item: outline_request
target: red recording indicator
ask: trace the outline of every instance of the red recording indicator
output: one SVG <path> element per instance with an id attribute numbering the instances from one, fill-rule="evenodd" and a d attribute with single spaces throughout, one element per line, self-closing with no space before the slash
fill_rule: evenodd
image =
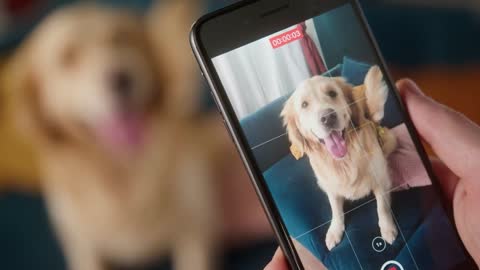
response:
<path id="1" fill-rule="evenodd" d="M 274 37 L 270 38 L 270 42 L 274 50 L 295 41 L 298 40 L 302 39 L 304 37 L 303 32 L 300 27 L 297 27 L 297 28 L 281 34 Z"/>

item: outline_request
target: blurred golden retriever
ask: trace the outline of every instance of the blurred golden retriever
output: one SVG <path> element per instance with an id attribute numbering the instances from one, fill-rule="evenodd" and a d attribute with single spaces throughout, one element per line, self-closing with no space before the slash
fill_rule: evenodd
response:
<path id="1" fill-rule="evenodd" d="M 287 102 L 281 114 L 283 118 L 292 146 L 292 153 L 299 158 L 305 154 L 308 156 L 319 186 L 327 194 L 332 210 L 332 219 L 326 237 L 326 246 L 330 250 L 336 246 L 342 239 L 345 227 L 343 209 L 344 200 L 358 200 L 373 192 L 377 200 L 378 208 L 379 225 L 382 237 L 390 244 L 396 239 L 397 230 L 390 211 L 390 197 L 389 192 L 392 185 L 388 169 L 387 158 L 396 147 L 396 138 L 388 129 L 378 126 L 384 115 L 384 108 L 387 98 L 388 90 L 383 80 L 383 76 L 379 67 L 375 66 L 367 74 L 364 85 L 355 88 L 345 82 L 344 78 L 331 78 L 316 76 L 305 81 L 296 90 Z"/>
<path id="2" fill-rule="evenodd" d="M 182 270 L 212 270 L 218 226 L 213 180 L 225 153 L 237 159 L 220 121 L 213 117 L 192 117 L 193 91 L 197 77 L 195 63 L 188 48 L 188 31 L 196 12 L 195 1 L 170 1 L 151 14 L 159 17 L 151 17 L 148 23 L 128 12 L 87 4 L 64 8 L 53 13 L 34 32 L 9 62 L 7 79 L 20 129 L 35 146 L 39 153 L 43 189 L 50 215 L 64 249 L 69 268 L 75 270 L 101 270 L 114 266 L 131 267 L 150 263 L 169 249 L 173 249 L 175 268 Z M 152 33 L 156 33 L 164 38 L 155 37 Z"/>

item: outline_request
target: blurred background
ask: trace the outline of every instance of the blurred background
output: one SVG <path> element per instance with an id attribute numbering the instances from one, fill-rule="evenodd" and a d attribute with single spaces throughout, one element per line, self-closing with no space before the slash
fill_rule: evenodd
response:
<path id="1" fill-rule="evenodd" d="M 415 80 L 427 94 L 465 114 L 480 124 L 480 89 L 478 85 L 480 76 L 480 0 L 363 0 L 362 2 L 368 20 L 395 79 L 409 77 Z M 5 106 L 2 89 L 0 89 L 0 269 L 66 269 L 62 253 L 49 225 L 43 201 L 38 191 L 36 162 L 28 146 L 18 140 L 15 132 L 7 124 L 3 110 Z M 38 23 L 53 10 L 61 6 L 70 4 L 75 1 L 63 0 L 0 0 L 0 68 L 4 61 Z M 225 250 L 225 269 L 260 269 L 268 261 L 276 246 L 273 240 L 269 241 L 258 241 L 250 245 Z M 152 0 L 105 0 L 100 2 L 110 5 L 127 7 L 141 13 L 148 11 Z M 228 0 L 202 0 L 203 12 L 217 9 L 233 2 Z M 205 85 L 198 85 L 199 91 L 205 91 L 205 110 L 215 110 L 207 93 Z M 165 265 L 159 265 L 156 269 L 168 269 L 168 258 Z M 15 189 L 10 188 L 12 183 Z"/>

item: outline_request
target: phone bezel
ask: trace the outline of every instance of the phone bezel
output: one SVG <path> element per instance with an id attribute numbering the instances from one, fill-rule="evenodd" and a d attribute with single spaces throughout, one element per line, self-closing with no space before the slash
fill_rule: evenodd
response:
<path id="1" fill-rule="evenodd" d="M 202 72 L 210 87 L 213 98 L 223 118 L 224 123 L 242 159 L 259 198 L 286 258 L 291 268 L 303 270 L 304 268 L 292 240 L 289 235 L 280 213 L 264 180 L 262 173 L 255 162 L 253 153 L 241 128 L 240 122 L 235 115 L 233 108 L 223 87 L 213 64 L 211 55 L 202 42 L 202 27 L 213 19 L 226 16 L 231 12 L 262 1 L 263 0 L 244 0 L 234 4 L 205 15 L 195 22 L 191 30 L 190 40 L 193 51 Z M 408 130 L 435 189 L 441 198 L 443 194 L 439 182 L 433 172 L 432 166 L 418 134 L 408 113 L 385 62 L 358 0 L 328 0 L 323 3 L 340 2 L 347 4 L 351 4 L 357 16 L 378 61 L 379 65 L 385 76 L 385 80 L 389 88 L 396 90 L 395 95 Z M 459 265 L 454 269 L 477 269 L 475 262 L 461 242 L 462 248 L 467 258 L 465 264 Z M 442 199 L 442 205 L 450 220 L 454 225 L 453 209 Z M 271 34 L 282 29 L 272 29 Z M 259 15 L 265 10 L 258 10 Z M 294 0 L 298 3 L 305 0 Z M 276 7 L 271 5 L 272 10 Z M 271 0 L 270 4 L 276 2 Z M 237 48 L 232 46 L 231 50 Z M 235 32 L 235 28 L 230 31 Z"/>

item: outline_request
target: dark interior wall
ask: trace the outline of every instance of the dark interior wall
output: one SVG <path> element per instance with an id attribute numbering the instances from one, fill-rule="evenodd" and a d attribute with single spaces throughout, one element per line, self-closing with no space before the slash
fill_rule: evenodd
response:
<path id="1" fill-rule="evenodd" d="M 378 41 L 383 54 L 388 62 L 397 65 L 405 66 L 424 65 L 460 65 L 473 64 L 478 65 L 480 61 L 480 16 L 472 10 L 449 8 L 435 8 L 406 6 L 369 5 L 365 7 L 365 12 L 374 33 Z"/>
<path id="2" fill-rule="evenodd" d="M 369 63 L 371 64 L 377 62 L 375 57 L 371 49 L 367 38 L 354 12 L 353 8 L 349 5 L 345 5 L 315 18 L 314 21 L 319 40 L 324 54 L 324 57 L 328 67 L 332 67 L 343 62 L 343 57 L 348 56 L 359 61 Z"/>
<path id="3" fill-rule="evenodd" d="M 31 1 L 33 3 L 26 9 L 30 10 L 25 12 L 28 15 L 22 14 L 7 14 L 6 18 L 2 18 L 8 22 L 5 32 L 0 31 L 0 53 L 8 52 L 16 47 L 36 26 L 43 18 L 59 7 L 77 2 L 82 2 L 82 0 L 52 0 L 42 1 L 36 0 L 38 1 Z M 143 12 L 150 6 L 153 1 L 167 1 L 165 0 L 93 0 L 89 2 L 96 2 L 101 4 L 124 8 L 129 8 L 138 11 Z M 198 0 L 201 1 L 208 1 L 206 0 Z M 30 2 L 28 1 L 22 1 L 25 2 Z"/>
<path id="4" fill-rule="evenodd" d="M 440 8 L 435 5 L 416 0 L 405 1 L 401 0 L 396 1 L 374 0 L 360 0 L 366 16 L 387 62 L 395 65 L 408 66 L 417 66 L 437 64 L 445 65 L 476 64 L 480 63 L 480 24 L 479 13 L 472 9 L 461 8 L 460 1 L 457 5 L 454 0 L 438 0 L 434 2 L 451 1 L 453 6 L 458 5 L 458 8 Z M 238 1 L 239 0 L 202 0 L 208 3 L 209 10 L 213 10 Z M 341 22 L 349 22 L 343 30 L 352 34 L 356 34 L 348 26 L 353 27 L 357 24 L 337 18 Z M 322 35 L 333 35 L 335 31 L 327 31 L 323 26 Z M 338 34 L 349 40 L 348 36 L 341 32 Z M 423 3 L 423 5 L 413 5 L 407 2 Z M 331 42 L 329 48 L 335 48 L 335 43 Z M 333 19 L 329 25 L 335 25 Z M 470 0 L 473 4 L 476 0 Z M 330 21 L 324 18 L 323 20 Z"/>

